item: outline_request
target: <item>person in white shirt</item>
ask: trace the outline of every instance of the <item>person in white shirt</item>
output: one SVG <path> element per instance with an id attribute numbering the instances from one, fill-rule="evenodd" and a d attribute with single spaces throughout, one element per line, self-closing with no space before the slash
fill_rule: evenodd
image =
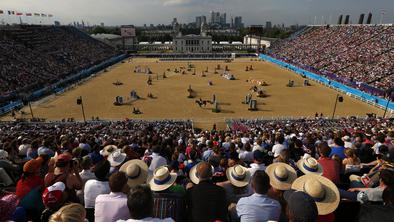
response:
<path id="1" fill-rule="evenodd" d="M 159 146 L 154 146 L 152 149 L 153 152 L 151 156 L 152 158 L 151 163 L 148 169 L 149 169 L 149 175 L 152 175 L 155 169 L 161 166 L 167 165 L 167 161 L 164 157 L 160 156 L 160 150 L 161 150 Z"/>
<path id="2" fill-rule="evenodd" d="M 252 151 L 255 152 L 253 151 L 260 150 L 262 152 L 264 152 L 264 148 L 262 146 L 262 140 L 263 139 L 259 138 L 256 140 L 256 142 L 253 147 Z"/>
<path id="3" fill-rule="evenodd" d="M 273 146 L 272 151 L 274 154 L 274 156 L 275 158 L 279 156 L 282 151 L 282 150 L 287 149 L 287 147 L 283 145 L 284 141 L 284 139 L 283 135 L 279 135 L 277 138 L 277 143 Z"/>
<path id="4" fill-rule="evenodd" d="M 239 159 L 244 161 L 245 162 L 249 163 L 253 161 L 253 152 L 251 151 L 251 147 L 250 143 L 246 143 L 245 145 L 244 143 L 243 149 L 240 149 L 239 155 Z"/>
<path id="5" fill-rule="evenodd" d="M 109 184 L 111 191 L 109 194 L 101 194 L 97 196 L 95 203 L 95 222 L 100 222 L 115 221 L 123 219 L 124 220 L 130 218 L 130 214 L 127 205 L 127 195 L 123 192 L 127 186 L 128 179 L 124 172 L 116 172 L 110 176 L 109 180 Z"/>
<path id="6" fill-rule="evenodd" d="M 93 221 L 94 219 L 94 210 L 96 197 L 101 194 L 106 194 L 110 193 L 110 189 L 108 179 L 108 175 L 110 168 L 110 163 L 106 160 L 104 160 L 96 165 L 95 174 L 96 178 L 98 179 L 92 179 L 87 181 L 84 188 L 84 203 L 87 213 L 86 217 L 89 221 Z"/>
<path id="7" fill-rule="evenodd" d="M 81 164 L 80 164 L 83 170 L 79 173 L 80 176 L 82 180 L 82 188 L 81 190 L 77 190 L 77 195 L 80 200 L 81 204 L 85 203 L 84 202 L 84 187 L 86 182 L 91 179 L 96 179 L 96 177 L 94 173 L 91 170 L 92 165 L 91 160 L 89 156 L 86 156 L 82 158 Z"/>
<path id="8" fill-rule="evenodd" d="M 250 168 L 248 169 L 252 177 L 254 174 L 257 170 L 261 170 L 265 171 L 266 167 L 264 162 L 266 155 L 265 153 L 258 150 L 257 150 L 253 152 L 253 163 L 250 164 Z"/>
<path id="9" fill-rule="evenodd" d="M 130 219 L 126 220 L 119 220 L 116 222 L 174 222 L 173 218 L 167 218 L 163 219 L 157 218 L 153 218 L 153 196 L 152 192 L 148 186 L 144 185 L 137 185 L 136 187 L 130 190 L 128 197 L 127 204 L 129 211 L 130 215 Z"/>

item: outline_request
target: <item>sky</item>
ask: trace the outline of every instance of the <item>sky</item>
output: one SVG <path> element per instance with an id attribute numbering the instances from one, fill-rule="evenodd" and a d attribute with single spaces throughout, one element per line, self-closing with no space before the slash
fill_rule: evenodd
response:
<path id="1" fill-rule="evenodd" d="M 51 20 L 57 20 L 64 24 L 68 24 L 74 21 L 79 21 L 83 20 L 92 24 L 100 24 L 102 21 L 106 25 L 115 25 L 132 24 L 136 25 L 151 24 L 171 24 L 172 18 L 176 17 L 180 23 L 187 23 L 195 21 L 195 17 L 199 15 L 206 15 L 208 20 L 210 11 L 218 11 L 227 13 L 227 22 L 230 22 L 231 16 L 243 16 L 243 22 L 247 25 L 265 24 L 266 21 L 271 21 L 275 24 L 284 24 L 288 25 L 297 24 L 318 24 L 326 22 L 335 23 L 340 14 L 349 14 L 351 21 L 357 22 L 359 14 L 373 12 L 373 23 L 379 23 L 382 8 L 385 12 L 383 23 L 394 23 L 394 0 L 0 0 L 0 10 L 6 11 L 13 10 L 22 12 L 43 13 L 55 15 L 52 19 L 47 18 L 44 22 L 54 22 Z M 11 17 L 4 14 L 0 16 L 0 21 L 14 19 L 20 20 L 15 17 Z M 27 21 L 33 18 L 21 17 Z"/>

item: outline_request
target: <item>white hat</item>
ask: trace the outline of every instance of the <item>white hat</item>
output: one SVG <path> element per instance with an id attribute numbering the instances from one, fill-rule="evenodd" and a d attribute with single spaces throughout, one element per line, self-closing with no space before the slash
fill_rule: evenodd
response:
<path id="1" fill-rule="evenodd" d="M 191 181 L 195 184 L 199 184 L 200 180 L 200 179 L 197 172 L 197 167 L 201 162 L 197 164 L 196 164 L 190 169 L 189 173 L 189 177 Z M 211 166 L 212 173 L 212 175 L 214 171 L 214 167 L 212 166 Z"/>
<path id="2" fill-rule="evenodd" d="M 226 173 L 227 177 L 231 184 L 237 187 L 243 187 L 249 184 L 249 180 L 251 176 L 250 171 L 246 168 L 240 165 L 236 165 L 232 167 L 231 167 L 226 170 Z"/>
<path id="3" fill-rule="evenodd" d="M 280 190 L 289 190 L 291 187 L 291 185 L 296 178 L 297 178 L 297 174 L 293 167 L 287 164 L 283 163 L 273 163 L 268 166 L 265 171 L 269 175 L 270 179 L 270 183 L 273 188 Z"/>
<path id="4" fill-rule="evenodd" d="M 120 167 L 120 171 L 125 173 L 128 179 L 128 183 L 129 187 L 133 187 L 137 185 L 143 184 L 146 182 L 148 174 L 148 168 L 147 164 L 143 161 L 138 159 L 133 159 L 135 160 L 130 160 L 125 163 Z"/>
<path id="5" fill-rule="evenodd" d="M 4 150 L 0 150 L 0 159 L 4 159 L 8 158 L 8 152 Z"/>
<path id="6" fill-rule="evenodd" d="M 317 162 L 317 160 L 309 156 L 310 157 L 304 157 L 300 159 L 297 163 L 297 167 L 305 174 L 315 174 L 322 175 L 323 173 L 323 169 L 321 165 Z"/>
<path id="7" fill-rule="evenodd" d="M 118 147 L 114 145 L 108 145 L 104 147 L 103 150 L 100 151 L 100 155 L 105 156 L 103 157 L 108 157 L 111 153 L 119 149 L 118 148 Z"/>
<path id="8" fill-rule="evenodd" d="M 121 152 L 120 150 L 115 150 L 117 151 L 112 152 L 108 157 L 107 159 L 110 163 L 112 167 L 114 167 L 118 166 L 123 163 L 126 158 L 126 154 Z"/>
<path id="9" fill-rule="evenodd" d="M 319 215 L 326 215 L 331 213 L 336 210 L 339 204 L 340 198 L 339 191 L 335 184 L 330 180 L 322 176 L 314 174 L 308 174 L 298 178 L 294 181 L 292 185 L 292 189 L 305 192 L 309 195 L 314 199 L 317 206 Z"/>
<path id="10" fill-rule="evenodd" d="M 153 177 L 150 179 L 149 184 L 152 191 L 162 191 L 167 189 L 173 185 L 176 180 L 177 176 L 177 174 L 175 173 L 170 173 L 170 172 L 167 166 L 162 166 L 160 167 L 155 169 L 153 173 Z"/>

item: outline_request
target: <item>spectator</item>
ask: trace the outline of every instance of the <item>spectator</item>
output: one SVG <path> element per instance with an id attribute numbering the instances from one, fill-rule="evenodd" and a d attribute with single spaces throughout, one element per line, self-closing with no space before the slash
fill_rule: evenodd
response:
<path id="1" fill-rule="evenodd" d="M 123 164 L 120 168 L 120 172 L 125 172 L 126 176 L 128 179 L 127 183 L 129 188 L 132 188 L 138 185 L 145 184 L 147 180 L 148 176 L 148 167 L 144 161 L 136 159 L 132 160 L 130 160 Z"/>
<path id="2" fill-rule="evenodd" d="M 55 168 L 53 172 L 49 172 L 45 177 L 44 181 L 46 187 L 50 186 L 57 182 L 63 182 L 66 186 L 66 191 L 69 201 L 77 203 L 80 201 L 76 194 L 76 190 L 80 190 L 82 187 L 82 180 L 79 174 L 78 166 L 77 162 L 72 160 L 72 157 L 68 154 L 61 154 L 56 157 Z"/>
<path id="3" fill-rule="evenodd" d="M 109 177 L 109 186 L 112 191 L 108 194 L 101 194 L 96 197 L 95 204 L 95 222 L 102 222 L 122 220 L 127 220 L 130 216 L 127 206 L 127 195 L 123 192 L 127 186 L 127 179 L 125 173 L 121 172 L 116 172 Z"/>
<path id="4" fill-rule="evenodd" d="M 64 206 L 51 216 L 49 222 L 82 222 L 85 220 L 86 212 L 82 205 L 75 203 L 71 204 L 69 204 Z"/>
<path id="5" fill-rule="evenodd" d="M 318 216 L 318 210 L 315 202 L 313 198 L 304 192 L 300 191 L 289 190 L 284 193 L 284 199 L 286 200 L 287 204 L 287 211 L 286 209 L 288 220 L 290 222 L 314 222 L 317 220 Z"/>
<path id="6" fill-rule="evenodd" d="M 272 147 L 272 151 L 274 154 L 274 158 L 278 157 L 282 151 L 282 150 L 287 149 L 286 146 L 283 145 L 284 141 L 284 136 L 282 134 L 278 134 L 276 139 L 277 143 Z"/>
<path id="7" fill-rule="evenodd" d="M 111 190 L 110 189 L 108 180 L 108 176 L 110 168 L 110 163 L 106 160 L 104 160 L 96 165 L 95 171 L 95 175 L 97 179 L 92 179 L 86 182 L 84 190 L 84 201 L 86 212 L 86 218 L 90 221 L 94 221 L 94 213 L 95 201 L 98 195 L 103 194 L 109 194 Z"/>
<path id="8" fill-rule="evenodd" d="M 253 163 L 250 164 L 250 168 L 249 169 L 251 176 L 258 170 L 263 170 L 263 172 L 266 168 L 265 163 L 264 164 L 266 157 L 266 153 L 263 152 L 259 150 L 255 150 L 253 153 Z"/>
<path id="9" fill-rule="evenodd" d="M 152 158 L 151 162 L 149 166 L 149 175 L 152 175 L 155 169 L 159 168 L 159 167 L 167 165 L 167 160 L 163 157 L 160 155 L 160 151 L 161 151 L 160 147 L 156 145 L 152 148 L 152 152 L 153 152 L 151 156 Z"/>
<path id="10" fill-rule="evenodd" d="M 322 166 L 323 172 L 322 176 L 326 177 L 327 178 L 333 182 L 333 183 L 338 184 L 340 183 L 340 167 L 336 161 L 328 157 L 330 156 L 331 150 L 327 143 L 323 142 L 318 145 L 318 149 L 320 157 L 317 162 Z"/>
<path id="11" fill-rule="evenodd" d="M 145 221 L 158 222 L 173 222 L 172 218 L 161 219 L 157 218 L 153 218 L 153 209 L 154 205 L 152 193 L 148 186 L 138 185 L 131 189 L 128 197 L 127 204 L 129 211 L 131 219 L 125 220 L 119 220 L 116 222 L 136 222 L 140 221 L 141 222 Z"/>
<path id="12" fill-rule="evenodd" d="M 313 174 L 322 175 L 323 173 L 323 168 L 321 164 L 315 159 L 311 157 L 307 154 L 305 154 L 303 158 L 302 158 L 297 162 L 297 166 L 300 171 L 305 174 Z"/>
<path id="13" fill-rule="evenodd" d="M 94 174 L 91 170 L 92 166 L 91 158 L 89 156 L 85 156 L 82 158 L 81 165 L 82 170 L 79 174 L 81 178 L 82 182 L 82 188 L 81 190 L 77 190 L 77 195 L 80 201 L 80 203 L 84 203 L 84 188 L 87 181 L 91 179 L 96 179 L 95 175 Z"/>
<path id="14" fill-rule="evenodd" d="M 66 188 L 66 185 L 62 182 L 56 182 L 56 183 L 46 188 L 45 189 L 42 195 L 42 201 L 46 209 L 42 212 L 40 220 L 42 222 L 48 222 L 52 214 L 56 212 L 63 206 L 65 202 L 67 197 L 66 197 L 64 192 Z"/>
<path id="15" fill-rule="evenodd" d="M 345 151 L 345 155 L 346 157 L 347 158 L 343 159 L 342 164 L 346 173 L 355 173 L 360 172 L 360 165 L 361 161 L 360 160 L 356 155 L 353 149 L 349 148 L 346 148 Z"/>
<path id="16" fill-rule="evenodd" d="M 340 197 L 338 189 L 334 183 L 330 180 L 322 176 L 314 174 L 307 174 L 300 177 L 295 180 L 292 185 L 292 189 L 299 191 L 302 191 L 309 195 L 314 199 L 317 206 L 319 216 L 317 221 L 331 221 L 331 222 L 335 221 L 335 216 L 333 212 L 337 209 L 340 201 Z"/>
<path id="17" fill-rule="evenodd" d="M 266 221 L 270 220 L 279 221 L 281 209 L 279 202 L 275 200 L 268 197 L 267 193 L 270 188 L 270 179 L 268 175 L 264 171 L 258 170 L 253 176 L 251 181 L 254 194 L 248 197 L 244 197 L 239 200 L 236 207 L 237 213 L 241 221 Z"/>
<path id="18" fill-rule="evenodd" d="M 338 155 L 342 161 L 346 157 L 344 153 L 345 147 L 344 148 L 344 143 L 341 138 L 335 138 L 334 140 L 334 144 L 331 148 L 330 158 L 331 157 L 334 155 Z"/>
<path id="19" fill-rule="evenodd" d="M 212 174 L 213 174 L 211 165 L 206 162 L 202 162 L 196 166 L 196 172 L 198 176 L 198 184 L 187 190 L 187 202 L 189 217 L 188 215 L 189 221 L 212 221 L 219 220 L 224 222 L 227 221 L 227 214 L 226 197 L 224 189 L 212 183 Z M 190 175 L 193 175 L 191 170 Z"/>

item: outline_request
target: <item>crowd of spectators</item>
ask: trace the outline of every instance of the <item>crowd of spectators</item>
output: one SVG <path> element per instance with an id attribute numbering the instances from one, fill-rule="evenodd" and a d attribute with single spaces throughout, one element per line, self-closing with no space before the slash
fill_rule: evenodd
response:
<path id="1" fill-rule="evenodd" d="M 394 71 L 394 26 L 374 25 L 353 25 L 349 26 L 322 26 L 310 27 L 295 37 L 278 41 L 274 44 L 272 44 L 269 53 L 273 56 L 298 66 L 317 72 L 330 78 L 333 78 L 360 88 L 360 84 L 364 83 L 376 88 L 384 90 L 390 89 L 394 87 L 392 82 Z"/>
<path id="2" fill-rule="evenodd" d="M 116 50 L 111 47 L 92 38 L 78 30 L 72 27 L 42 26 L 0 26 L 0 96 L 5 96 L 21 92 L 28 93 L 34 90 L 42 88 L 50 84 L 61 80 L 70 75 L 99 63 L 112 57 L 117 54 Z"/>
<path id="3" fill-rule="evenodd" d="M 227 131 L 193 129 L 191 121 L 142 121 L 130 120 L 113 122 L 63 123 L 3 123 L 0 127 L 0 210 L 2 214 L 0 221 L 61 221 L 65 222 L 84 221 L 269 221 L 387 221 L 393 218 L 394 188 L 394 122 L 390 119 L 368 118 L 363 119 L 347 118 L 332 120 L 316 117 L 315 119 L 285 120 L 239 120 L 236 125 L 242 125 L 242 131 L 236 131 L 231 125 Z"/>

